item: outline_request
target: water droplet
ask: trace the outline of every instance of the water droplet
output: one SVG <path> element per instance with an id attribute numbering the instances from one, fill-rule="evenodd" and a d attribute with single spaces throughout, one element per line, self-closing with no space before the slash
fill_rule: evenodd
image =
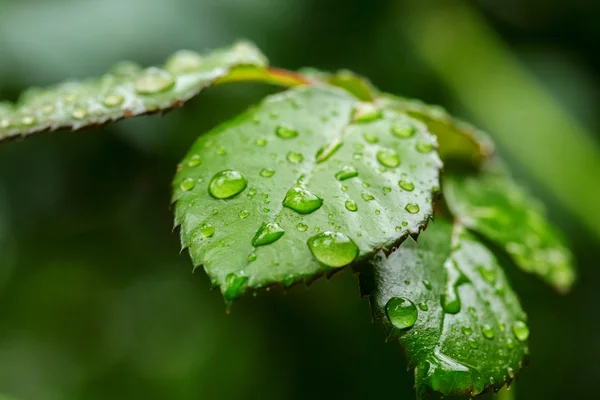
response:
<path id="1" fill-rule="evenodd" d="M 183 74 L 195 71 L 202 67 L 203 63 L 203 59 L 202 56 L 195 52 L 188 50 L 180 50 L 173 54 L 167 61 L 165 65 L 165 69 L 175 74 Z"/>
<path id="2" fill-rule="evenodd" d="M 416 150 L 421 153 L 425 153 L 424 154 L 431 152 L 433 149 L 434 151 L 434 145 L 430 143 L 418 143 L 416 146 Z"/>
<path id="3" fill-rule="evenodd" d="M 243 175 L 239 172 L 234 170 L 224 170 L 214 175 L 209 184 L 209 192 L 215 199 L 228 199 L 242 192 L 247 186 L 247 182 Z"/>
<path id="4" fill-rule="evenodd" d="M 219 213 L 217 209 L 213 209 L 212 214 L 214 216 L 218 215 L 218 213 Z"/>
<path id="5" fill-rule="evenodd" d="M 418 311 L 414 303 L 408 299 L 403 297 L 393 297 L 386 303 L 386 314 L 391 324 L 398 329 L 404 329 L 411 328 L 417 320 L 418 316 Z"/>
<path id="6" fill-rule="evenodd" d="M 217 155 L 223 156 L 228 154 L 225 148 L 221 146 L 219 146 L 216 150 Z"/>
<path id="7" fill-rule="evenodd" d="M 407 227 L 408 226 L 408 222 L 407 221 L 403 221 L 402 224 L 403 227 Z"/>
<path id="8" fill-rule="evenodd" d="M 243 210 L 239 212 L 238 215 L 241 219 L 243 219 L 247 218 L 250 214 L 247 210 Z"/>
<path id="9" fill-rule="evenodd" d="M 469 344 L 471 348 L 475 349 L 479 348 L 479 343 L 474 338 L 470 338 L 466 340 Z"/>
<path id="10" fill-rule="evenodd" d="M 507 342 L 507 348 L 510 350 L 514 349 L 515 345 L 515 343 L 512 339 L 508 338 L 506 344 Z"/>
<path id="11" fill-rule="evenodd" d="M 469 326 L 463 326 L 461 329 L 463 333 L 463 334 L 467 335 L 471 335 L 473 332 L 472 328 Z"/>
<path id="12" fill-rule="evenodd" d="M 33 126 L 37 121 L 35 117 L 31 116 L 23 116 L 21 119 L 21 125 L 26 126 L 26 127 Z"/>
<path id="13" fill-rule="evenodd" d="M 527 340 L 529 336 L 529 329 L 527 325 L 523 322 L 522 321 L 518 321 L 514 323 L 513 324 L 512 329 L 514 333 L 518 340 L 523 342 Z"/>
<path id="14" fill-rule="evenodd" d="M 410 192 L 414 190 L 415 186 L 414 183 L 408 180 L 404 179 L 403 179 L 399 181 L 398 184 L 403 190 L 408 191 Z"/>
<path id="15" fill-rule="evenodd" d="M 205 223 L 200 226 L 200 231 L 202 235 L 206 238 L 212 237 L 214 234 L 215 230 L 214 226 L 208 223 Z"/>
<path id="16" fill-rule="evenodd" d="M 488 339 L 492 339 L 496 336 L 495 335 L 493 328 L 490 325 L 486 324 L 484 324 L 481 329 L 484 336 L 485 337 Z"/>
<path id="17" fill-rule="evenodd" d="M 376 209 L 375 212 L 376 215 L 380 215 L 381 211 L 382 210 Z"/>
<path id="18" fill-rule="evenodd" d="M 355 201 L 348 199 L 350 200 L 346 200 L 345 205 L 346 209 L 352 212 L 356 212 L 358 209 L 358 207 Z"/>
<path id="19" fill-rule="evenodd" d="M 123 104 L 125 99 L 122 95 L 115 93 L 111 93 L 113 94 L 107 94 L 107 95 L 103 97 L 102 102 L 103 105 L 110 108 L 119 106 Z"/>
<path id="20" fill-rule="evenodd" d="M 367 201 L 371 201 L 375 199 L 372 195 L 365 192 L 364 191 L 361 195 L 364 201 L 369 202 Z"/>
<path id="21" fill-rule="evenodd" d="M 352 118 L 353 122 L 360 123 L 365 123 L 374 121 L 381 118 L 383 116 L 382 112 L 375 104 L 367 102 L 363 102 L 354 109 Z"/>
<path id="22" fill-rule="evenodd" d="M 168 90 L 174 87 L 175 83 L 175 77 L 170 73 L 157 67 L 150 67 L 143 72 L 136 80 L 134 85 L 136 93 L 143 95 L 150 95 L 160 93 Z"/>
<path id="23" fill-rule="evenodd" d="M 267 245 L 273 243 L 279 239 L 284 235 L 285 231 L 279 224 L 275 222 L 269 223 L 263 223 L 261 227 L 257 232 L 252 241 L 252 245 L 256 247 Z"/>
<path id="24" fill-rule="evenodd" d="M 313 255 L 322 263 L 331 267 L 341 267 L 349 264 L 358 257 L 359 250 L 355 243 L 350 238 L 343 234 L 338 232 L 332 232 L 328 231 L 312 237 L 306 242 Z"/>
<path id="25" fill-rule="evenodd" d="M 187 164 L 189 168 L 190 167 L 196 167 L 201 164 L 201 160 L 199 155 L 195 154 L 190 159 Z"/>
<path id="26" fill-rule="evenodd" d="M 7 118 L 2 118 L 4 119 L 0 119 L 0 128 L 7 129 L 11 127 L 12 126 L 12 122 L 11 120 Z"/>
<path id="27" fill-rule="evenodd" d="M 480 266 L 479 265 L 478 270 L 482 278 L 488 282 L 488 283 L 493 284 L 496 282 L 497 278 L 497 271 L 494 269 L 488 269 L 484 266 Z"/>
<path id="28" fill-rule="evenodd" d="M 398 125 L 394 126 L 391 128 L 391 132 L 395 137 L 404 139 L 405 138 L 409 138 L 415 135 L 416 131 L 416 127 L 412 125 Z"/>
<path id="29" fill-rule="evenodd" d="M 495 383 L 495 379 L 494 377 L 490 377 L 489 381 L 491 385 L 494 385 Z"/>
<path id="30" fill-rule="evenodd" d="M 223 295 L 228 302 L 238 297 L 245 292 L 247 285 L 248 277 L 243 276 L 239 276 L 233 273 L 227 275 L 226 280 L 226 285 L 224 290 Z"/>
<path id="31" fill-rule="evenodd" d="M 342 169 L 335 174 L 336 179 L 340 181 L 342 181 L 350 179 L 358 176 L 359 175 L 357 171 L 351 166 L 343 166 Z"/>
<path id="32" fill-rule="evenodd" d="M 403 230 L 401 226 L 396 226 L 395 229 L 396 232 L 402 232 L 402 230 Z"/>
<path id="33" fill-rule="evenodd" d="M 509 367 L 507 369 L 508 376 L 512 379 L 516 378 L 515 377 L 515 373 L 513 368 Z"/>
<path id="34" fill-rule="evenodd" d="M 309 214 L 319 209 L 323 203 L 323 199 L 308 190 L 308 189 L 298 186 L 292 188 L 288 191 L 282 204 L 284 206 L 293 210 L 300 214 Z"/>
<path id="35" fill-rule="evenodd" d="M 362 135 L 365 140 L 366 141 L 371 144 L 376 144 L 379 142 L 379 138 L 376 135 L 372 134 L 366 133 Z"/>
<path id="36" fill-rule="evenodd" d="M 261 147 L 262 147 L 266 146 L 267 142 L 268 141 L 264 138 L 258 138 L 255 140 L 255 144 Z"/>
<path id="37" fill-rule="evenodd" d="M 386 167 L 395 168 L 399 166 L 401 161 L 400 157 L 396 151 L 389 149 L 385 149 L 377 152 L 376 157 L 380 164 Z"/>
<path id="38" fill-rule="evenodd" d="M 307 231 L 308 227 L 307 225 L 302 223 L 298 223 L 297 226 L 296 225 L 298 231 L 303 232 Z"/>
<path id="39" fill-rule="evenodd" d="M 195 182 L 194 179 L 190 178 L 186 178 L 186 179 L 182 181 L 180 185 L 180 189 L 184 191 L 188 191 L 192 190 L 195 186 Z"/>
<path id="40" fill-rule="evenodd" d="M 341 141 L 337 140 L 325 146 L 320 148 L 317 152 L 315 156 L 318 163 L 324 162 L 334 155 L 342 146 L 343 144 Z"/>
<path id="41" fill-rule="evenodd" d="M 405 210 L 412 214 L 415 214 L 419 212 L 420 210 L 420 206 L 414 203 L 410 203 L 406 205 Z"/>
<path id="42" fill-rule="evenodd" d="M 384 193 L 388 193 L 392 192 L 392 188 L 387 186 L 384 186 L 382 189 Z"/>
<path id="43" fill-rule="evenodd" d="M 256 195 L 257 191 L 255 188 L 251 188 L 248 193 L 247 196 L 250 200 L 251 199 Z"/>
<path id="44" fill-rule="evenodd" d="M 275 173 L 275 171 L 270 169 L 262 169 L 260 172 L 260 176 L 269 178 L 273 176 Z"/>
<path id="45" fill-rule="evenodd" d="M 297 137 L 298 135 L 298 131 L 287 126 L 282 125 L 278 125 L 280 126 L 277 126 L 275 132 L 278 137 L 282 139 L 292 139 Z"/>
<path id="46" fill-rule="evenodd" d="M 304 159 L 302 154 L 298 152 L 289 152 L 286 157 L 289 162 L 294 163 L 301 163 L 303 160 Z"/>
<path id="47" fill-rule="evenodd" d="M 341 188 L 342 192 L 346 192 L 348 190 L 348 186 L 346 185 L 342 185 Z"/>
<path id="48" fill-rule="evenodd" d="M 420 302 L 419 307 L 422 311 L 428 311 L 428 305 L 425 303 L 421 303 Z"/>
<path id="49" fill-rule="evenodd" d="M 249 261 L 247 262 L 252 262 L 256 261 L 257 257 L 258 256 L 254 253 L 250 253 L 247 260 Z"/>
<path id="50" fill-rule="evenodd" d="M 51 114 L 55 112 L 56 108 L 53 104 L 47 104 L 42 107 L 42 111 L 44 115 L 48 116 Z"/>
<path id="51" fill-rule="evenodd" d="M 428 280 L 423 280 L 422 282 L 425 287 L 427 290 L 431 290 L 432 289 L 432 285 L 430 281 Z"/>

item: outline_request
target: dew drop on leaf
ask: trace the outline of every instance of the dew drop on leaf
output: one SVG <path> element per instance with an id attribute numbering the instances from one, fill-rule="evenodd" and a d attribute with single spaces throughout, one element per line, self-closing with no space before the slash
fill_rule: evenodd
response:
<path id="1" fill-rule="evenodd" d="M 275 171 L 270 169 L 262 169 L 260 172 L 260 176 L 268 178 L 272 177 L 275 173 Z"/>
<path id="2" fill-rule="evenodd" d="M 102 102 L 103 105 L 110 108 L 119 106 L 123 104 L 124 102 L 124 98 L 122 95 L 115 93 L 111 93 L 113 94 L 108 94 L 103 97 Z"/>
<path id="3" fill-rule="evenodd" d="M 364 191 L 361 195 L 364 201 L 369 202 L 367 201 L 371 201 L 375 199 L 372 195 L 365 192 Z"/>
<path id="4" fill-rule="evenodd" d="M 278 127 L 277 125 L 275 132 L 278 137 L 282 139 L 292 139 L 297 137 L 298 135 L 298 131 L 289 127 L 283 125 L 279 125 Z"/>
<path id="5" fill-rule="evenodd" d="M 492 339 L 496 336 L 495 335 L 493 328 L 490 325 L 486 324 L 482 326 L 482 332 L 485 338 L 486 337 L 488 339 Z"/>
<path id="6" fill-rule="evenodd" d="M 366 141 L 371 144 L 376 144 L 379 142 L 379 138 L 376 135 L 372 134 L 366 133 L 362 135 L 365 140 Z"/>
<path id="7" fill-rule="evenodd" d="M 258 256 L 254 253 L 250 253 L 247 260 L 249 263 L 252 262 L 256 261 L 257 257 Z"/>
<path id="8" fill-rule="evenodd" d="M 404 139 L 405 138 L 409 138 L 415 135 L 416 131 L 416 128 L 412 125 L 406 124 L 408 125 L 398 125 L 394 126 L 391 128 L 391 132 L 395 137 Z"/>
<path id="9" fill-rule="evenodd" d="M 399 166 L 401 161 L 400 157 L 396 151 L 389 149 L 385 149 L 377 152 L 376 157 L 379 163 L 384 166 L 391 168 L 395 168 Z"/>
<path id="10" fill-rule="evenodd" d="M 345 207 L 348 211 L 355 212 L 359 209 L 358 208 L 357 204 L 353 200 L 349 199 L 345 201 Z"/>
<path id="11" fill-rule="evenodd" d="M 512 328 L 513 332 L 519 341 L 523 341 L 522 342 L 527 340 L 529 336 L 529 329 L 527 325 L 523 322 L 522 321 L 518 321 L 513 324 Z"/>
<path id="12" fill-rule="evenodd" d="M 428 311 L 428 305 L 425 303 L 420 303 L 419 305 L 419 309 L 421 309 L 423 311 Z"/>
<path id="13" fill-rule="evenodd" d="M 337 180 L 342 181 L 350 179 L 358 176 L 359 175 L 355 168 L 351 166 L 343 166 L 341 170 L 336 173 L 335 176 Z"/>
<path id="14" fill-rule="evenodd" d="M 187 164 L 189 168 L 190 167 L 195 167 L 201 164 L 200 156 L 196 154 L 190 158 L 190 159 Z"/>
<path id="15" fill-rule="evenodd" d="M 274 222 L 268 223 L 263 223 L 258 231 L 252 241 L 253 246 L 257 247 L 273 243 L 279 239 L 284 235 L 285 231 L 278 223 Z"/>
<path id="16" fill-rule="evenodd" d="M 212 237 L 214 235 L 215 231 L 215 230 L 214 226 L 208 223 L 205 223 L 200 226 L 200 231 L 202 235 L 206 238 Z"/>
<path id="17" fill-rule="evenodd" d="M 434 150 L 434 145 L 430 143 L 418 143 L 416 146 L 416 150 L 419 152 L 424 154 L 429 153 Z"/>
<path id="18" fill-rule="evenodd" d="M 463 334 L 467 335 L 467 336 L 472 334 L 473 332 L 472 328 L 469 326 L 463 326 L 461 329 L 463 333 Z"/>
<path id="19" fill-rule="evenodd" d="M 78 107 L 73 110 L 71 114 L 72 117 L 77 120 L 81 120 L 87 117 L 88 115 L 88 110 L 85 108 Z"/>
<path id="20" fill-rule="evenodd" d="M 195 52 L 188 50 L 180 50 L 171 56 L 167 61 L 165 65 L 165 69 L 175 74 L 183 74 L 192 72 L 202 67 L 203 63 L 203 59 L 201 55 Z"/>
<path id="21" fill-rule="evenodd" d="M 286 207 L 295 211 L 300 214 L 309 214 L 319 209 L 323 203 L 322 199 L 307 189 L 299 186 L 297 186 L 290 189 L 287 193 L 282 204 Z"/>
<path id="22" fill-rule="evenodd" d="M 358 257 L 359 250 L 355 243 L 347 236 L 341 233 L 326 231 L 310 238 L 307 242 L 308 247 L 317 260 L 326 265 L 332 267 L 342 267 L 349 264 Z"/>
<path id="23" fill-rule="evenodd" d="M 168 90 L 174 87 L 175 83 L 175 79 L 173 75 L 167 71 L 154 67 L 152 67 L 145 70 L 135 81 L 134 85 L 136 93 L 143 95 L 150 95 L 160 93 Z"/>
<path id="24" fill-rule="evenodd" d="M 297 164 L 302 162 L 304 158 L 302 154 L 297 152 L 289 152 L 286 157 L 289 162 Z"/>
<path id="25" fill-rule="evenodd" d="M 408 180 L 404 179 L 403 179 L 399 181 L 398 184 L 403 190 L 408 191 L 410 192 L 414 190 L 415 186 L 414 183 Z"/>
<path id="26" fill-rule="evenodd" d="M 405 210 L 412 214 L 415 214 L 419 212 L 420 210 L 420 208 L 418 204 L 410 203 L 406 205 Z"/>
<path id="27" fill-rule="evenodd" d="M 246 210 L 243 210 L 239 212 L 238 215 L 241 219 L 244 219 L 248 217 L 250 213 Z"/>
<path id="28" fill-rule="evenodd" d="M 308 227 L 306 224 L 302 223 L 298 223 L 296 227 L 298 231 L 303 232 L 307 231 Z"/>
<path id="29" fill-rule="evenodd" d="M 180 185 L 180 189 L 184 191 L 188 191 L 192 190 L 195 186 L 195 182 L 194 179 L 190 178 L 186 178 L 186 179 L 182 181 Z"/>
<path id="30" fill-rule="evenodd" d="M 475 349 L 479 348 L 479 344 L 476 339 L 472 338 L 467 339 L 467 341 L 469 344 L 471 348 Z"/>
<path id="31" fill-rule="evenodd" d="M 382 112 L 375 104 L 367 102 L 363 102 L 354 109 L 352 118 L 353 122 L 360 123 L 366 123 L 374 121 L 382 118 L 383 114 Z"/>
<path id="32" fill-rule="evenodd" d="M 242 192 L 247 186 L 247 181 L 243 175 L 239 172 L 234 170 L 224 170 L 214 175 L 209 184 L 209 192 L 211 196 L 217 199 L 228 199 Z"/>
<path id="33" fill-rule="evenodd" d="M 385 308 L 388 319 L 393 326 L 398 329 L 404 329 L 411 328 L 417 320 L 418 316 L 418 311 L 414 303 L 408 299 L 403 297 L 392 297 L 386 304 Z"/>

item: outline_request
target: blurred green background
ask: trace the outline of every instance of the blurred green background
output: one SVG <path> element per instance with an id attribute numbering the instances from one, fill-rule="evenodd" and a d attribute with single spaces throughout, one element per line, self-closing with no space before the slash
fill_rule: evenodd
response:
<path id="1" fill-rule="evenodd" d="M 141 118 L 86 132 L 47 135 L 0 145 L 0 392 L 17 400 L 176 399 L 349 399 L 414 398 L 413 381 L 397 343 L 385 343 L 381 326 L 372 324 L 367 300 L 360 299 L 355 277 L 347 271 L 306 288 L 241 299 L 227 316 L 220 294 L 209 290 L 209 281 L 201 270 L 192 275 L 188 255 L 181 253 L 169 206 L 170 184 L 177 162 L 198 135 L 277 89 L 253 84 L 212 88 L 184 108 L 162 117 Z M 516 175 L 547 203 L 552 218 L 569 237 L 577 257 L 580 279 L 572 293 L 561 297 L 532 277 L 513 270 L 508 271 L 529 315 L 531 330 L 531 364 L 522 374 L 516 387 L 518 399 L 598 398 L 597 384 L 600 380 L 598 291 L 600 248 L 600 159 L 598 151 L 600 116 L 600 3 L 588 0 L 375 1 L 371 0 L 0 0 L 0 98 L 14 100 L 25 87 L 98 74 L 123 58 L 145 64 L 160 63 L 177 48 L 201 50 L 227 45 L 240 37 L 255 41 L 277 66 L 291 69 L 306 66 L 328 69 L 349 68 L 370 77 L 383 90 L 437 103 L 491 131 L 501 153 L 511 162 Z"/>

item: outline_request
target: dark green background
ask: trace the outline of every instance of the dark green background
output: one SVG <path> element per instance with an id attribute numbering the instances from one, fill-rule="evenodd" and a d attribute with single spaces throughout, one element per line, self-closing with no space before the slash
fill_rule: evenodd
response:
<path id="1" fill-rule="evenodd" d="M 192 275 L 188 256 L 180 253 L 169 204 L 170 184 L 177 163 L 197 136 L 277 89 L 251 84 L 213 88 L 184 108 L 162 117 L 146 117 L 84 132 L 47 135 L 0 145 L 0 392 L 19 400 L 106 399 L 344 399 L 413 398 L 412 378 L 397 343 L 385 343 L 380 324 L 372 324 L 367 300 L 359 298 L 356 279 L 347 271 L 309 287 L 241 299 L 227 316 L 220 293 L 210 291 L 208 280 L 201 270 Z M 442 104 L 453 112 L 485 126 L 486 121 L 473 118 L 447 89 L 446 85 L 416 53 L 409 33 L 401 28 L 412 2 L 361 0 L 101 0 L 0 0 L 0 98 L 13 99 L 27 86 L 101 73 L 116 61 L 128 58 L 144 64 L 159 63 L 179 47 L 200 50 L 226 45 L 241 37 L 255 41 L 276 65 L 288 68 L 314 66 L 323 69 L 349 68 L 368 76 L 384 90 Z M 534 278 L 513 270 L 508 271 L 529 315 L 531 330 L 531 364 L 517 382 L 517 399 L 596 398 L 600 371 L 598 292 L 600 242 L 518 163 L 515 174 L 549 205 L 552 219 L 567 233 L 577 256 L 580 280 L 570 295 L 561 297 Z M 482 0 L 470 3 L 479 16 L 509 44 L 512 57 L 533 73 L 559 102 L 598 140 L 600 93 L 600 4 L 591 0 L 554 1 Z M 584 172 L 565 164 L 574 179 L 590 186 Z M 553 144 L 544 143 L 530 152 L 541 152 Z"/>

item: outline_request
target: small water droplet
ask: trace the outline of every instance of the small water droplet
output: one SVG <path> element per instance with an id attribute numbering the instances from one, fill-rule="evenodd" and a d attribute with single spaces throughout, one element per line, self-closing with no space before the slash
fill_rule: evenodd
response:
<path id="1" fill-rule="evenodd" d="M 376 135 L 368 133 L 363 134 L 363 136 L 364 140 L 371 144 L 375 144 L 379 143 L 379 139 Z"/>
<path id="2" fill-rule="evenodd" d="M 341 233 L 327 231 L 312 237 L 306 242 L 313 255 L 322 263 L 331 267 L 341 267 L 349 264 L 358 257 L 359 250 L 355 243 L 347 236 Z"/>
<path id="3" fill-rule="evenodd" d="M 44 115 L 48 116 L 51 114 L 55 112 L 56 108 L 53 104 L 47 104 L 42 107 L 42 111 Z"/>
<path id="4" fill-rule="evenodd" d="M 376 209 L 375 212 L 376 215 L 380 215 L 381 211 L 382 210 Z"/>
<path id="5" fill-rule="evenodd" d="M 388 193 L 392 192 L 392 188 L 387 186 L 384 186 L 382 189 L 384 193 Z"/>
<path id="6" fill-rule="evenodd" d="M 199 155 L 195 154 L 196 155 L 193 155 L 187 163 L 188 167 L 196 167 L 201 164 L 201 160 Z"/>
<path id="7" fill-rule="evenodd" d="M 263 212 L 267 213 L 271 211 L 270 208 L 265 208 L 264 207 Z"/>
<path id="8" fill-rule="evenodd" d="M 425 287 L 427 290 L 431 290 L 432 289 L 432 285 L 430 281 L 428 280 L 423 280 L 422 282 Z"/>
<path id="9" fill-rule="evenodd" d="M 123 104 L 125 100 L 123 96 L 117 93 L 111 93 L 103 97 L 102 102 L 103 105 L 110 108 L 119 106 Z"/>
<path id="10" fill-rule="evenodd" d="M 298 231 L 303 232 L 307 231 L 308 227 L 306 224 L 302 223 L 298 223 L 296 227 Z"/>
<path id="11" fill-rule="evenodd" d="M 412 214 L 415 214 L 419 212 L 420 210 L 420 209 L 419 205 L 412 203 L 410 203 L 406 205 L 405 210 Z"/>
<path id="12" fill-rule="evenodd" d="M 375 104 L 368 102 L 363 102 L 354 108 L 352 119 L 355 123 L 365 123 L 374 121 L 381 118 L 383 116 L 382 112 Z"/>
<path id="13" fill-rule="evenodd" d="M 255 188 L 251 188 L 248 193 L 247 196 L 250 200 L 251 199 L 256 195 L 257 191 Z"/>
<path id="14" fill-rule="evenodd" d="M 488 339 L 492 339 L 496 336 L 495 335 L 493 328 L 490 325 L 486 324 L 484 324 L 481 329 L 484 336 L 485 337 Z"/>
<path id="15" fill-rule="evenodd" d="M 434 150 L 434 145 L 430 143 L 425 143 L 421 142 L 416 145 L 416 150 L 419 152 L 424 154 L 429 153 Z"/>
<path id="16" fill-rule="evenodd" d="M 398 125 L 394 126 L 391 128 L 391 132 L 395 137 L 404 139 L 405 138 L 409 138 L 415 135 L 416 131 L 416 127 L 412 125 L 407 124 L 405 125 Z"/>
<path id="17" fill-rule="evenodd" d="M 298 152 L 289 152 L 286 157 L 289 162 L 294 163 L 301 163 L 303 160 L 304 159 L 302 154 Z"/>
<path id="18" fill-rule="evenodd" d="M 490 377 L 489 381 L 491 385 L 494 385 L 495 383 L 495 379 L 494 377 Z"/>
<path id="19" fill-rule="evenodd" d="M 355 201 L 348 199 L 350 200 L 346 200 L 345 204 L 345 208 L 350 211 L 352 212 L 356 212 L 358 209 L 358 207 Z"/>
<path id="20" fill-rule="evenodd" d="M 403 230 L 401 226 L 396 226 L 395 229 L 396 232 L 402 232 L 402 230 Z"/>
<path id="21" fill-rule="evenodd" d="M 242 192 L 247 186 L 247 181 L 240 172 L 233 170 L 224 170 L 214 175 L 209 184 L 209 192 L 215 199 L 228 199 Z"/>
<path id="22" fill-rule="evenodd" d="M 268 223 L 263 223 L 261 227 L 257 232 L 254 237 L 252 241 L 252 245 L 256 247 L 267 245 L 273 243 L 279 239 L 284 235 L 285 231 L 278 223 L 274 222 Z"/>
<path id="23" fill-rule="evenodd" d="M 21 119 L 21 125 L 28 127 L 33 126 L 37 121 L 35 117 L 31 116 L 23 116 Z"/>
<path id="24" fill-rule="evenodd" d="M 266 139 L 261 137 L 262 138 L 258 138 L 255 140 L 255 144 L 261 147 L 265 147 L 267 143 L 267 141 Z"/>
<path id="25" fill-rule="evenodd" d="M 275 171 L 270 169 L 262 169 L 260 172 L 260 176 L 268 178 L 272 177 L 275 173 Z"/>
<path id="26" fill-rule="evenodd" d="M 243 219 L 247 218 L 250 214 L 247 210 L 241 210 L 238 214 L 239 218 Z"/>
<path id="27" fill-rule="evenodd" d="M 364 191 L 361 195 L 364 201 L 369 202 L 367 201 L 371 201 L 375 199 L 372 195 L 365 192 Z"/>
<path id="28" fill-rule="evenodd" d="M 403 297 L 393 297 L 386 303 L 386 314 L 391 324 L 398 329 L 404 329 L 411 328 L 416 322 L 418 318 L 418 311 L 414 303 L 408 299 Z"/>
<path id="29" fill-rule="evenodd" d="M 134 85 L 136 93 L 143 95 L 150 95 L 160 93 L 168 90 L 174 87 L 175 83 L 175 77 L 170 73 L 157 67 L 150 67 L 143 72 L 136 80 Z"/>
<path id="30" fill-rule="evenodd" d="M 403 190 L 408 191 L 410 192 L 414 190 L 415 186 L 414 183 L 408 180 L 404 179 L 403 179 L 399 181 L 398 184 Z"/>
<path id="31" fill-rule="evenodd" d="M 342 181 L 350 179 L 358 176 L 359 175 L 355 168 L 351 166 L 343 166 L 342 169 L 335 174 L 336 179 L 340 181 Z"/>
<path id="32" fill-rule="evenodd" d="M 221 146 L 218 146 L 216 150 L 217 155 L 223 156 L 227 155 L 227 152 L 225 148 Z"/>
<path id="33" fill-rule="evenodd" d="M 293 210 L 300 214 L 309 214 L 319 209 L 323 203 L 323 199 L 313 193 L 307 189 L 299 186 L 297 186 L 292 188 L 288 191 L 282 204 L 284 206 Z"/>
<path id="34" fill-rule="evenodd" d="M 493 284 L 496 282 L 497 278 L 497 271 L 494 269 L 488 269 L 484 266 L 480 266 L 479 265 L 478 270 L 482 278 L 488 282 L 488 283 Z"/>
<path id="35" fill-rule="evenodd" d="M 217 209 L 213 209 L 212 213 L 210 213 L 214 216 L 218 215 L 219 211 Z"/>
<path id="36" fill-rule="evenodd" d="M 298 135 L 298 131 L 294 129 L 287 126 L 282 125 L 278 125 L 280 126 L 277 126 L 275 132 L 278 137 L 282 139 L 292 139 L 297 137 Z"/>
<path id="37" fill-rule="evenodd" d="M 212 237 L 214 235 L 215 231 L 215 230 L 214 226 L 209 223 L 205 223 L 200 226 L 200 231 L 202 235 L 206 238 Z"/>
<path id="38" fill-rule="evenodd" d="M 508 338 L 506 344 L 507 342 L 507 348 L 510 350 L 514 349 L 515 345 L 515 342 L 510 338 Z"/>
<path id="39" fill-rule="evenodd" d="M 239 276 L 233 273 L 227 275 L 226 280 L 226 287 L 223 292 L 223 295 L 228 302 L 238 297 L 245 292 L 247 285 L 248 277 L 243 276 Z"/>
<path id="40" fill-rule="evenodd" d="M 195 182 L 194 179 L 190 178 L 186 178 L 186 179 L 182 181 L 180 185 L 180 189 L 184 191 L 188 191 L 192 190 L 195 186 Z"/>
<path id="41" fill-rule="evenodd" d="M 188 50 L 180 50 L 173 54 L 167 61 L 165 65 L 165 69 L 175 74 L 183 74 L 192 72 L 198 70 L 204 64 L 203 59 L 201 55 L 195 52 Z"/>
<path id="42" fill-rule="evenodd" d="M 421 303 L 420 302 L 419 307 L 422 311 L 428 311 L 428 305 L 425 303 Z"/>
<path id="43" fill-rule="evenodd" d="M 515 373 L 513 368 L 509 367 L 507 369 L 508 376 L 512 379 L 516 378 L 515 377 Z"/>
<path id="44" fill-rule="evenodd" d="M 513 323 L 512 328 L 513 332 L 517 338 L 518 340 L 522 342 L 527 340 L 529 336 L 529 329 L 525 322 L 520 321 L 516 321 L 518 322 Z"/>
<path id="45" fill-rule="evenodd" d="M 353 158 L 356 160 L 361 160 L 363 157 L 363 153 L 357 152 L 355 153 L 353 153 Z"/>
<path id="46" fill-rule="evenodd" d="M 7 118 L 2 118 L 4 119 L 0 119 L 0 128 L 7 129 L 11 127 L 12 126 L 12 122 L 11 120 Z"/>
<path id="47" fill-rule="evenodd" d="M 408 222 L 406 221 L 402 221 L 402 223 L 401 223 L 403 227 L 407 227 L 408 226 Z"/>
<path id="48" fill-rule="evenodd" d="M 254 253 L 250 253 L 247 260 L 249 261 L 247 262 L 252 262 L 256 261 L 257 257 L 258 256 Z"/>
<path id="49" fill-rule="evenodd" d="M 466 340 L 469 344 L 471 348 L 475 349 L 479 348 L 479 343 L 474 338 L 470 338 Z"/>
<path id="50" fill-rule="evenodd" d="M 379 163 L 386 167 L 395 168 L 399 166 L 401 162 L 400 157 L 396 151 L 389 149 L 385 149 L 377 152 L 376 157 Z"/>
<path id="51" fill-rule="evenodd" d="M 348 190 L 348 186 L 346 185 L 342 185 L 341 188 L 342 192 L 346 192 Z"/>

